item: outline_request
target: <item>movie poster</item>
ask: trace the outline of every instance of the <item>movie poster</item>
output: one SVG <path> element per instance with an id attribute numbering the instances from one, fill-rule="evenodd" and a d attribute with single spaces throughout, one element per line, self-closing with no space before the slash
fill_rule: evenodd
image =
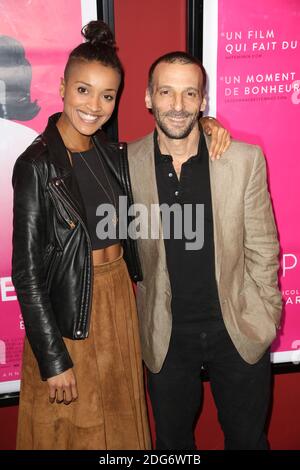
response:
<path id="1" fill-rule="evenodd" d="M 281 249 L 280 285 L 284 301 L 283 319 L 277 338 L 272 347 L 272 361 L 277 362 L 300 362 L 300 195 L 300 136 L 299 132 L 300 102 L 300 0 L 264 0 L 257 2 L 249 0 L 204 0 L 204 64 L 209 74 L 209 95 L 210 113 L 216 113 L 217 117 L 231 132 L 235 139 L 258 145 L 263 149 L 267 162 L 269 186 L 279 234 Z"/>
<path id="2" fill-rule="evenodd" d="M 0 177 L 0 292 L 0 394 L 17 391 L 19 387 L 20 368 L 24 331 L 24 326 L 11 279 L 12 204 L 12 192 L 11 179 L 13 166 L 16 159 L 45 127 L 47 123 L 48 116 L 62 109 L 61 100 L 58 93 L 60 81 L 69 52 L 82 41 L 81 29 L 89 20 L 97 18 L 96 0 L 54 0 L 50 2 L 38 0 L 0 0 Z"/>

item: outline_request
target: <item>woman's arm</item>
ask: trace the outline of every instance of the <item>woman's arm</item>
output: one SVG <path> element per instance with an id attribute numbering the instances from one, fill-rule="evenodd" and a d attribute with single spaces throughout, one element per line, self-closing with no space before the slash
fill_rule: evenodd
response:
<path id="1" fill-rule="evenodd" d="M 215 118 L 209 117 L 203 117 L 199 120 L 204 131 L 207 135 L 211 136 L 211 144 L 209 149 L 209 154 L 212 160 L 219 159 L 222 154 L 227 150 L 230 145 L 231 141 L 229 132 L 224 128 L 221 125 Z"/>
<path id="2" fill-rule="evenodd" d="M 46 284 L 46 278 L 44 262 L 46 239 L 46 221 L 45 198 L 40 175 L 36 164 L 21 157 L 16 162 L 13 175 L 14 201 L 12 279 L 18 297 L 25 325 L 26 334 L 38 363 L 42 378 L 47 379 L 63 372 L 71 368 L 73 364 L 55 320 Z"/>

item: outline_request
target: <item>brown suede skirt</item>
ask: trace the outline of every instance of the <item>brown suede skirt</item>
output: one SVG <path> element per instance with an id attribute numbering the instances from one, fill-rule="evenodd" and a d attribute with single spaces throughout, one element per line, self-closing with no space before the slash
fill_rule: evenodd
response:
<path id="1" fill-rule="evenodd" d="M 74 364 L 79 399 L 69 405 L 50 403 L 47 382 L 41 380 L 37 364 L 26 338 L 24 348 L 17 439 L 17 449 L 46 449 L 76 450 L 86 449 L 103 450 L 151 449 L 150 438 L 144 392 L 143 375 L 137 317 L 133 289 L 124 260 L 121 256 L 117 260 L 94 267 L 94 277 L 93 300 L 89 337 L 84 340 L 64 340 Z"/>

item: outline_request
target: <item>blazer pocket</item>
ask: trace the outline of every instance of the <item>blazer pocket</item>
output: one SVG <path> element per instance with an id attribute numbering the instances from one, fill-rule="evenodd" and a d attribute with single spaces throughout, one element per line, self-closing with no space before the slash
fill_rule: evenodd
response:
<path id="1" fill-rule="evenodd" d="M 240 294 L 245 301 L 246 309 L 246 314 L 254 314 L 258 311 L 263 311 L 267 318 L 273 323 L 276 328 L 278 327 L 278 323 L 270 312 L 270 306 L 265 299 L 261 296 L 258 288 L 254 281 L 246 280 L 244 286 L 244 287 Z"/>

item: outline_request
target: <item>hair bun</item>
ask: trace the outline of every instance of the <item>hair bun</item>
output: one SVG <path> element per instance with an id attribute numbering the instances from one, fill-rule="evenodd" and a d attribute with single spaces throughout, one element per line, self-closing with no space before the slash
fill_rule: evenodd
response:
<path id="1" fill-rule="evenodd" d="M 90 21 L 87 25 L 83 27 L 81 32 L 86 41 L 93 45 L 98 46 L 105 45 L 112 48 L 116 48 L 113 34 L 108 25 L 104 22 L 100 20 L 95 21 Z"/>

